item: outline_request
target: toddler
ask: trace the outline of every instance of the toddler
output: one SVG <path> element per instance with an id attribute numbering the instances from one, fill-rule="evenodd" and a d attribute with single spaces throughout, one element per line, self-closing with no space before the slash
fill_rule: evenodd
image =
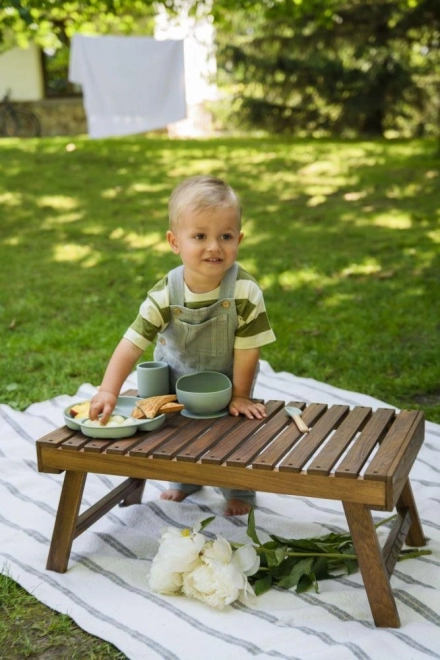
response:
<path id="1" fill-rule="evenodd" d="M 211 176 L 196 176 L 183 181 L 172 193 L 169 203 L 169 228 L 166 237 L 173 252 L 180 257 L 182 265 L 172 270 L 149 291 L 136 319 L 126 332 L 112 355 L 99 390 L 91 401 L 90 418 L 95 419 L 100 415 L 104 424 L 113 410 L 122 385 L 149 344 L 156 340 L 154 359 L 169 364 L 172 392 L 178 378 L 184 374 L 202 371 L 219 371 L 230 377 L 233 387 L 229 411 L 231 415 L 262 419 L 266 415 L 264 405 L 251 400 L 252 391 L 258 368 L 260 347 L 275 340 L 266 312 L 262 291 L 253 277 L 236 263 L 238 248 L 243 238 L 240 201 L 232 188 L 223 181 Z M 225 515 L 243 515 L 248 513 L 255 501 L 255 492 L 230 489 L 221 489 L 227 501 Z M 197 485 L 171 483 L 161 498 L 179 502 L 201 487 Z"/>

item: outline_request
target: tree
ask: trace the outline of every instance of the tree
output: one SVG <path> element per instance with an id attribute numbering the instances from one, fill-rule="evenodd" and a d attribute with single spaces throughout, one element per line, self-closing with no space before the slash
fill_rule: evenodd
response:
<path id="1" fill-rule="evenodd" d="M 440 0 L 330 0 L 326 2 L 281 0 L 269 6 L 265 1 L 240 12 L 230 10 L 224 4 L 222 11 L 217 5 L 217 20 L 228 26 L 228 30 L 219 31 L 218 63 L 235 93 L 236 114 L 251 125 L 276 132 L 381 135 L 388 129 L 400 132 L 409 125 L 413 132 L 435 128 L 438 121 L 440 64 L 438 46 L 440 39 Z"/>
<path id="2" fill-rule="evenodd" d="M 24 46 L 30 39 L 45 48 L 55 49 L 68 42 L 73 33 L 83 31 L 102 34 L 109 33 L 133 34 L 145 31 L 151 31 L 151 22 L 154 15 L 154 0 L 91 0 L 87 2 L 76 0 L 58 2 L 58 0 L 10 0 L 9 4 L 0 10 L 0 41 L 8 47 L 12 41 Z"/>

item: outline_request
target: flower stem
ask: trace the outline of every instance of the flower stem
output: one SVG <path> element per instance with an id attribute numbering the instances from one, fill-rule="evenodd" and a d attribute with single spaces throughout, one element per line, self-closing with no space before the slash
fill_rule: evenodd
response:
<path id="1" fill-rule="evenodd" d="M 398 561 L 402 561 L 408 559 L 414 558 L 425 555 L 431 555 L 433 551 L 429 550 L 414 550 L 412 551 L 405 551 L 399 556 Z"/>
<path id="2" fill-rule="evenodd" d="M 321 557 L 343 559 L 355 559 L 357 558 L 355 554 L 330 553 L 324 552 L 284 552 L 285 556 L 296 557 Z M 257 554 L 275 554 L 276 550 L 255 547 Z"/>

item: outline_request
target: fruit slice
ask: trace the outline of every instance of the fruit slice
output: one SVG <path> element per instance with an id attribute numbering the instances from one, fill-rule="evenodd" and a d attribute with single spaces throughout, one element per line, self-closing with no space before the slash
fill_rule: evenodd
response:
<path id="1" fill-rule="evenodd" d="M 81 419 L 89 417 L 90 401 L 80 403 L 76 404 L 70 409 L 70 415 L 76 419 Z"/>

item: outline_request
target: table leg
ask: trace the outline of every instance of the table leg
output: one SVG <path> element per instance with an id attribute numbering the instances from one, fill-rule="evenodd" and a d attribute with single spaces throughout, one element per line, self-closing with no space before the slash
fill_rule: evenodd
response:
<path id="1" fill-rule="evenodd" d="M 395 628 L 400 627 L 400 620 L 384 562 L 376 531 L 370 510 L 361 504 L 349 502 L 343 502 L 345 513 L 352 538 L 359 566 L 375 624 L 379 627 L 390 627 Z"/>
<path id="2" fill-rule="evenodd" d="M 406 540 L 407 545 L 418 547 L 426 545 L 426 539 L 424 535 L 417 509 L 409 479 L 408 479 L 397 502 L 396 507 L 398 512 L 406 508 L 409 510 L 411 517 L 411 523 Z"/>
<path id="3" fill-rule="evenodd" d="M 135 504 L 141 504 L 141 502 L 146 483 L 146 479 L 137 480 L 138 484 L 135 490 L 128 494 L 119 504 L 120 507 L 124 507 L 129 506 Z"/>
<path id="4" fill-rule="evenodd" d="M 85 484 L 87 473 L 81 472 L 66 471 L 54 527 L 46 568 L 56 572 L 63 573 L 66 571 L 73 540 L 75 536 L 77 519 Z"/>

